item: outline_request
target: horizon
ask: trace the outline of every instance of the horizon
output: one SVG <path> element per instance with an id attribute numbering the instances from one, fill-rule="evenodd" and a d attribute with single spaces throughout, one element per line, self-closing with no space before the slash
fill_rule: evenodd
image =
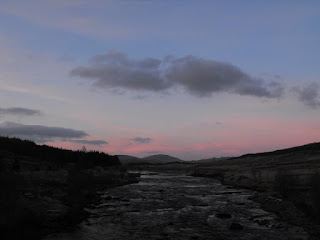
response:
<path id="1" fill-rule="evenodd" d="M 213 157 L 198 159 L 192 159 L 186 160 L 188 159 L 182 159 L 173 155 L 172 155 L 165 153 L 161 153 L 149 155 L 144 156 L 140 157 L 132 155 L 120 154 L 113 154 L 113 156 L 123 156 L 132 157 L 140 159 L 142 159 L 154 156 L 159 156 L 161 155 L 176 158 L 179 160 L 186 161 L 194 161 L 210 159 L 229 158 L 238 158 L 246 155 L 266 153 L 270 153 L 285 150 L 294 148 L 299 147 L 303 147 L 309 145 L 316 144 L 320 144 L 320 142 L 310 142 L 312 143 L 308 143 L 301 145 L 288 148 L 277 149 L 266 152 L 250 152 L 239 155 L 227 156 Z M 109 155 L 109 153 L 100 151 L 94 149 L 88 150 L 85 145 L 82 145 L 82 147 L 78 149 L 71 149 L 44 144 L 34 142 L 34 141 L 26 139 L 22 139 L 18 137 L 14 137 L 2 136 L 0 134 L 0 137 L 11 138 L 16 138 L 16 139 L 24 141 L 25 140 L 30 141 L 39 146 L 46 146 L 69 151 L 83 151 L 84 148 L 86 153 L 87 152 L 93 152 L 95 151 L 103 153 Z"/>
<path id="2" fill-rule="evenodd" d="M 115 154 L 113 155 L 120 156 L 124 156 L 135 157 L 141 159 L 146 158 L 151 156 L 164 155 L 171 157 L 178 158 L 179 160 L 188 161 L 195 161 L 207 159 L 216 158 L 227 158 L 240 157 L 244 155 L 251 154 L 267 153 L 265 152 L 264 152 L 258 151 L 260 152 L 250 152 L 244 153 L 240 155 L 219 156 L 214 156 L 206 158 L 196 159 L 183 159 L 173 155 L 165 153 L 160 153 L 142 156 L 138 157 L 140 156 L 121 154 Z M 298 147 L 305 146 L 307 145 L 320 143 L 320 142 L 309 142 L 311 143 L 307 143 L 300 145 L 298 145 L 287 148 L 275 149 L 268 151 L 267 152 L 274 152 L 275 151 L 288 149 Z M 80 150 L 81 152 L 81 149 L 64 149 L 66 150 L 73 150 L 75 151 Z M 104 152 L 102 153 L 108 154 L 110 154 L 106 152 Z M 95 151 L 93 148 L 92 150 L 88 150 L 91 151 Z M 46 145 L 45 143 L 44 145 Z M 84 144 L 83 146 L 85 146 Z M 52 147 L 54 147 L 53 145 Z M 63 149 L 65 148 L 61 148 Z"/>
<path id="3" fill-rule="evenodd" d="M 89 150 L 95 150 L 115 155 L 127 155 L 141 157 L 159 154 L 165 154 L 186 160 L 202 159 L 271 151 L 298 146 L 320 141 L 320 69 L 318 65 L 320 53 L 320 2 L 313 0 L 306 2 L 291 0 L 261 2 L 243 1 L 190 1 L 104 1 L 98 0 L 40 1 L 3 0 L 0 4 L 0 98 L 0 134 L 30 140 L 40 144 L 76 150 L 84 146 Z"/>

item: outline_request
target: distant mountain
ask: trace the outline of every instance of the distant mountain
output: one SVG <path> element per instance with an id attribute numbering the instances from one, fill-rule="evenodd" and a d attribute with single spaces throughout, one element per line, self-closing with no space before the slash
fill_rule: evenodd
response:
<path id="1" fill-rule="evenodd" d="M 148 163 L 144 161 L 140 158 L 128 155 L 118 155 L 119 161 L 120 159 L 121 164 L 126 165 L 137 164 L 139 164 Z"/>
<path id="2" fill-rule="evenodd" d="M 143 161 L 147 161 L 151 163 L 151 162 L 154 163 L 165 163 L 180 162 L 184 162 L 181 159 L 170 156 L 171 155 L 157 154 L 159 155 L 154 155 L 143 158 L 142 159 Z"/>
<path id="3" fill-rule="evenodd" d="M 143 158 L 133 157 L 135 156 L 123 155 L 118 155 L 118 157 L 121 163 L 125 165 L 138 164 L 159 164 L 168 163 L 179 162 L 183 162 L 182 160 L 171 156 L 170 155 L 158 154 L 159 155 L 154 155 Z"/>

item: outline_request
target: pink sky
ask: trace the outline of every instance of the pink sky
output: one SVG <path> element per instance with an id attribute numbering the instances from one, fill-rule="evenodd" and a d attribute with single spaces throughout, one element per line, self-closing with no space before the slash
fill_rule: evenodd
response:
<path id="1" fill-rule="evenodd" d="M 316 120 L 306 120 L 302 122 L 296 121 L 285 121 L 261 119 L 240 119 L 236 120 L 223 120 L 223 128 L 217 130 L 206 127 L 207 134 L 203 135 L 201 127 L 197 129 L 198 131 L 191 131 L 187 134 L 188 138 L 194 139 L 198 138 L 199 131 L 203 138 L 207 138 L 207 141 L 189 142 L 182 138 L 177 137 L 174 141 L 171 137 L 152 135 L 149 136 L 152 140 L 147 144 L 135 142 L 129 138 L 114 139 L 109 144 L 102 146 L 85 146 L 90 150 L 97 150 L 106 152 L 112 154 L 122 154 L 143 157 L 155 154 L 168 154 L 188 160 L 195 158 L 206 158 L 224 156 L 235 156 L 250 153 L 269 151 L 306 144 L 319 141 L 320 131 L 320 126 Z M 70 149 L 79 150 L 84 144 L 65 142 L 53 142 L 48 144 L 50 145 Z"/>

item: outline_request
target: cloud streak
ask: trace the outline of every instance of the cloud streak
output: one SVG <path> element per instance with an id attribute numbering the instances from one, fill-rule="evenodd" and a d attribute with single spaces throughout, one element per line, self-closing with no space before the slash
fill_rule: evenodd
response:
<path id="1" fill-rule="evenodd" d="M 271 98 L 278 98 L 282 96 L 284 88 L 280 83 L 274 80 L 269 80 L 253 77 L 242 71 L 237 67 L 229 63 L 199 58 L 192 56 L 186 56 L 179 58 L 168 56 L 162 59 L 151 58 L 147 58 L 140 60 L 131 59 L 125 54 L 120 52 L 110 51 L 108 53 L 101 55 L 94 56 L 88 66 L 80 66 L 71 70 L 70 75 L 92 80 L 93 85 L 99 88 L 118 90 L 124 90 L 144 92 L 164 92 L 172 89 L 176 87 L 182 88 L 191 95 L 198 97 L 209 97 L 215 93 L 222 92 L 228 92 L 243 95 Z"/>
<path id="2" fill-rule="evenodd" d="M 76 139 L 72 139 L 68 141 L 71 142 L 84 144 L 93 145 L 99 146 L 103 145 L 108 144 L 108 142 L 103 140 L 92 140 Z"/>
<path id="3" fill-rule="evenodd" d="M 159 154 L 162 152 L 158 151 L 147 151 L 144 153 L 154 155 L 155 154 Z"/>
<path id="4" fill-rule="evenodd" d="M 76 130 L 69 128 L 56 127 L 52 127 L 40 125 L 26 125 L 18 123 L 10 122 L 7 121 L 0 124 L 0 135 L 5 136 L 14 137 L 18 137 L 18 138 L 31 140 L 38 143 L 55 142 L 53 141 L 59 140 L 65 142 L 70 142 L 75 143 L 92 145 L 99 146 L 109 144 L 107 141 L 94 139 L 95 140 L 81 139 L 82 138 L 90 136 L 85 132 L 80 130 Z"/>
<path id="5" fill-rule="evenodd" d="M 0 124 L 0 135 L 4 136 L 15 137 L 32 140 L 38 142 L 44 142 L 53 141 L 58 138 L 63 139 L 67 139 L 87 137 L 89 135 L 85 132 L 68 128 L 56 127 L 51 127 L 39 125 L 27 125 L 11 122 L 4 122 Z"/>
<path id="6" fill-rule="evenodd" d="M 42 115 L 42 112 L 38 110 L 36 110 L 25 108 L 18 107 L 15 107 L 11 108 L 0 108 L 0 115 L 11 115 L 28 116 L 37 116 Z"/>
<path id="7" fill-rule="evenodd" d="M 145 144 L 149 143 L 153 140 L 152 139 L 148 137 L 146 138 L 141 137 L 137 137 L 132 139 L 133 141 L 138 143 Z"/>

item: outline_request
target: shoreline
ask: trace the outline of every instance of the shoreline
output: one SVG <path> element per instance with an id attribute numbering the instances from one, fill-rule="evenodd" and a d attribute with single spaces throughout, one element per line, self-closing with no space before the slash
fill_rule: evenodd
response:
<path id="1" fill-rule="evenodd" d="M 303 228 L 310 234 L 310 240 L 316 240 L 320 238 L 320 224 L 307 217 L 304 212 L 296 207 L 293 201 L 288 200 L 284 199 L 282 195 L 274 191 L 270 191 L 270 188 L 265 189 L 256 186 L 259 184 L 251 182 L 247 185 L 237 182 L 233 182 L 228 179 L 228 182 L 225 181 L 223 173 L 218 174 L 211 175 L 207 174 L 190 174 L 190 176 L 197 177 L 212 178 L 220 181 L 222 185 L 230 186 L 241 189 L 241 188 L 255 191 L 255 194 L 251 197 L 249 199 L 256 202 L 260 204 L 261 208 L 266 211 L 275 213 L 279 218 L 281 220 Z"/>
<path id="2" fill-rule="evenodd" d="M 61 216 L 60 215 L 57 219 L 53 219 L 54 222 L 59 222 L 59 224 L 53 227 L 49 226 L 43 229 L 43 234 L 41 235 L 41 239 L 44 239 L 49 236 L 52 235 L 65 232 L 71 232 L 75 230 L 79 224 L 89 218 L 91 213 L 90 213 L 84 209 L 91 207 L 100 203 L 101 201 L 102 191 L 106 191 L 109 189 L 125 185 L 132 184 L 139 182 L 137 174 L 132 174 L 127 172 L 127 177 L 125 181 L 120 181 L 117 183 L 110 184 L 110 182 L 108 186 L 100 182 L 98 186 L 95 186 L 94 194 L 91 196 L 90 200 L 85 203 L 85 205 L 77 209 L 73 209 L 76 211 L 72 211 L 72 206 L 68 207 L 71 208 L 65 215 Z"/>

